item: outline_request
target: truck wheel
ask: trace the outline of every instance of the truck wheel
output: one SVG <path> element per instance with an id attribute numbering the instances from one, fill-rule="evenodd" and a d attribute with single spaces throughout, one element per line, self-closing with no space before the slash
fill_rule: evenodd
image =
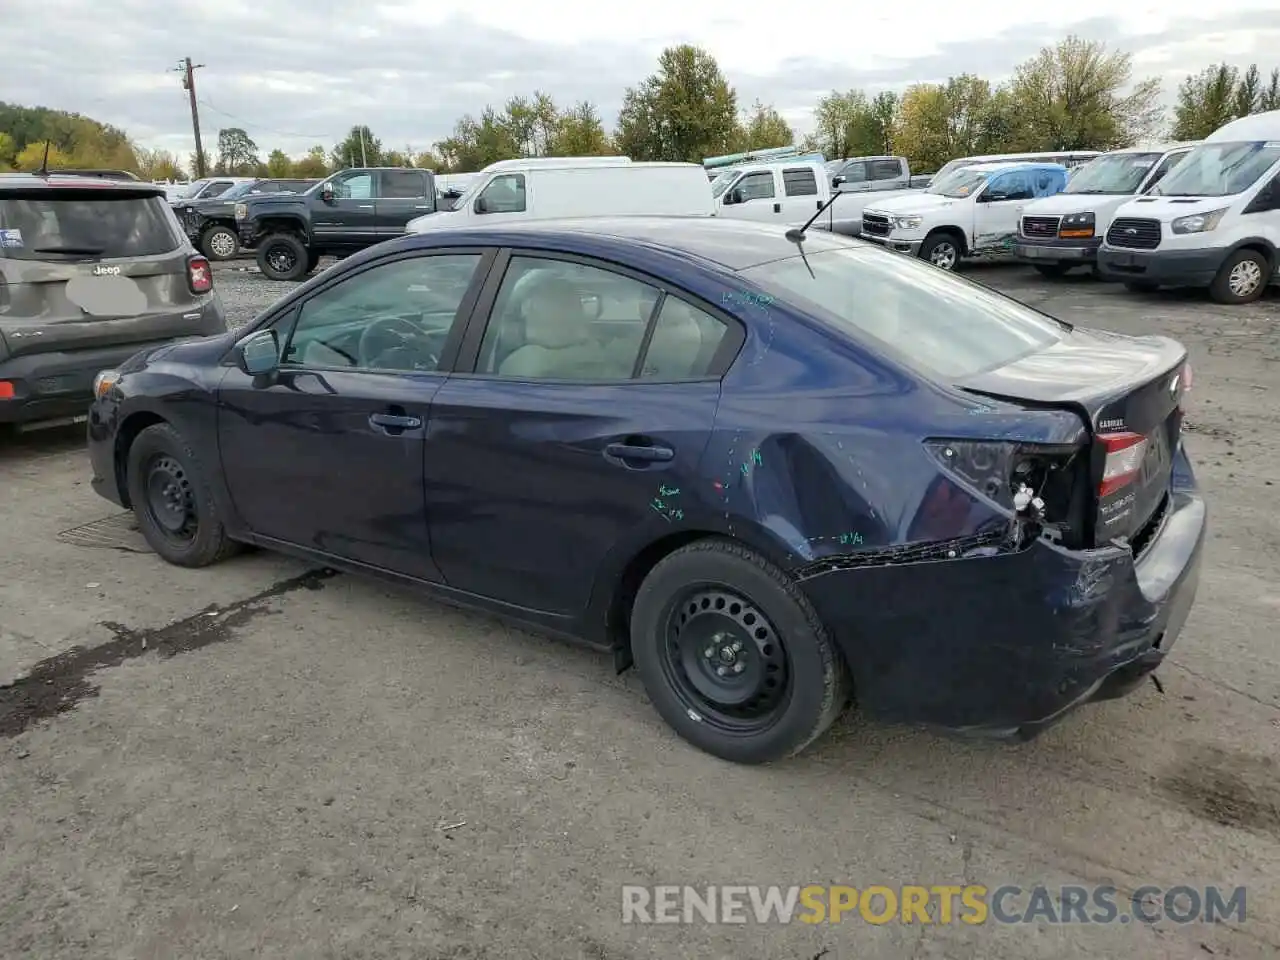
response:
<path id="1" fill-rule="evenodd" d="M 213 225 L 204 230 L 200 239 L 200 246 L 201 252 L 212 261 L 224 261 L 235 257 L 239 252 L 239 242 L 237 234 L 228 227 L 221 225 Z"/>
<path id="2" fill-rule="evenodd" d="M 306 276 L 310 253 L 301 238 L 291 233 L 276 233 L 268 236 L 262 240 L 257 249 L 257 263 L 262 274 L 269 279 L 277 281 L 297 281 Z"/>
<path id="3" fill-rule="evenodd" d="M 1035 269 L 1043 276 L 1047 278 L 1056 279 L 1063 277 L 1072 269 L 1072 265 L 1059 263 L 1039 263 L 1034 265 Z"/>
<path id="4" fill-rule="evenodd" d="M 1124 287 L 1131 292 L 1142 293 L 1151 293 L 1155 292 L 1159 289 L 1159 285 L 1150 281 L 1130 280 L 1123 283 Z"/>
<path id="5" fill-rule="evenodd" d="M 955 234 L 945 231 L 938 231 L 928 236 L 920 249 L 919 257 L 946 271 L 954 271 L 957 267 L 962 255 L 961 241 Z"/>
<path id="6" fill-rule="evenodd" d="M 644 686 L 659 715 L 686 741 L 718 757 L 740 763 L 762 763 L 799 753 L 830 726 L 850 700 L 850 683 L 845 664 L 814 609 L 789 577 L 762 557 L 739 543 L 707 538 L 679 549 L 658 562 L 643 581 L 634 603 L 631 620 L 631 649 Z"/>
<path id="7" fill-rule="evenodd" d="M 1210 286 L 1210 295 L 1216 303 L 1231 305 L 1245 304 L 1258 300 L 1264 293 L 1271 271 L 1267 258 L 1257 250 L 1242 249 L 1229 257 L 1223 264 Z"/>

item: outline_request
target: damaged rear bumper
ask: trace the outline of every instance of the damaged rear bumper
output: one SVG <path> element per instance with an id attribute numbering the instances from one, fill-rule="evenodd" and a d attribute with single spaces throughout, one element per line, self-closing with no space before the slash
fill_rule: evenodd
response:
<path id="1" fill-rule="evenodd" d="M 1030 738 L 1084 702 L 1124 695 L 1160 665 L 1183 627 L 1197 588 L 1208 514 L 1185 453 L 1179 449 L 1164 515 L 1136 558 L 1127 545 L 1072 551 L 1041 539 L 1021 551 L 988 556 L 834 570 L 803 579 L 800 583 L 838 643 L 853 674 L 860 708 L 883 721 L 924 724 L 971 735 Z"/>

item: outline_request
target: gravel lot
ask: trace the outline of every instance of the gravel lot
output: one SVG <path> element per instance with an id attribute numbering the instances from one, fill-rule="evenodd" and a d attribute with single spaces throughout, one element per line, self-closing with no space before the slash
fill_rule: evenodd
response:
<path id="1" fill-rule="evenodd" d="M 1209 498 L 1213 528 L 1197 606 L 1157 684 L 1121 701 L 1087 707 L 1027 746 L 958 742 L 847 719 L 805 756 L 767 769 L 730 767 L 681 744 L 656 717 L 633 674 L 616 677 L 608 659 L 350 576 L 329 576 L 267 553 L 250 554 L 201 573 L 161 564 L 90 490 L 80 429 L 33 434 L 0 445 L 0 482 L 5 498 L 0 589 L 0 956 L 41 958 L 484 958 L 561 960 L 815 958 L 1274 958 L 1280 950 L 1280 537 L 1274 485 L 1280 473 L 1280 296 L 1240 310 L 1215 307 L 1196 295 L 1137 296 L 1084 279 L 1049 284 L 1025 268 L 984 267 L 971 275 L 1068 320 L 1131 333 L 1169 332 L 1190 346 L 1196 373 L 1186 440 Z M 1248 886 L 1246 922 L 1214 926 L 872 926 L 854 918 L 836 926 L 623 926 L 621 884 L 808 884 L 1112 884 L 1129 893 L 1144 884 Z M 255 274 L 219 267 L 217 285 L 237 325 L 286 291 Z"/>

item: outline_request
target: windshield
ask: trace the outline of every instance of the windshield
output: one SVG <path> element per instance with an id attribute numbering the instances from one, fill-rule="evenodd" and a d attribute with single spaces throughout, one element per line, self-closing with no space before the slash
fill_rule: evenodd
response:
<path id="1" fill-rule="evenodd" d="M 1164 154 L 1158 153 L 1127 153 L 1102 156 L 1074 170 L 1066 188 L 1063 192 L 1069 194 L 1095 194 L 1128 195 L 1134 194 L 1146 176 Z"/>
<path id="2" fill-rule="evenodd" d="M 727 172 L 719 174 L 712 182 L 711 186 L 713 198 L 718 198 L 722 195 L 737 176 L 737 172 Z"/>
<path id="3" fill-rule="evenodd" d="M 958 379 L 1007 364 L 1060 340 L 1070 328 L 998 294 L 937 269 L 926 262 L 870 247 L 851 246 L 833 250 L 792 257 L 747 268 L 741 273 L 782 300 L 802 308 L 836 328 L 863 337 L 870 336 L 891 348 L 903 362 L 947 379 Z"/>
<path id="4" fill-rule="evenodd" d="M 1249 188 L 1280 159 L 1280 141 L 1232 142 L 1208 143 L 1195 147 L 1150 193 L 1154 195 L 1177 197 L 1206 197 L 1235 195 Z"/>
<path id="5" fill-rule="evenodd" d="M 925 192 L 953 198 L 963 198 L 971 196 L 980 189 L 990 175 L 989 171 L 974 171 L 963 167 L 945 175 L 941 173 L 933 178 Z"/>
<path id="6" fill-rule="evenodd" d="M 210 181 L 207 179 L 201 179 L 182 186 L 178 189 L 177 197 L 181 199 L 192 197 L 207 185 Z"/>
<path id="7" fill-rule="evenodd" d="M 121 193 L 59 191 L 54 197 L 12 196 L 0 198 L 0 258 L 36 260 L 154 256 L 170 253 L 179 247 L 180 241 L 170 226 L 171 212 L 163 196 L 140 196 Z"/>
<path id="8" fill-rule="evenodd" d="M 237 198 L 248 194 L 255 189 L 261 189 L 259 185 L 255 182 L 249 182 L 236 185 L 219 195 L 217 199 L 227 200 Z"/>

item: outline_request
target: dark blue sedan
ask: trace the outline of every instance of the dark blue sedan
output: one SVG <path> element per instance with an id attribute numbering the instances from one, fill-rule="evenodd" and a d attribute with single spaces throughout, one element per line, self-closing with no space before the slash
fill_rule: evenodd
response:
<path id="1" fill-rule="evenodd" d="M 855 240 L 732 221 L 628 218 L 459 229 L 406 237 L 357 254 L 296 289 L 241 331 L 152 350 L 99 377 L 89 428 L 95 490 L 135 512 L 148 541 L 167 562 L 200 568 L 248 543 L 425 587 L 439 596 L 611 649 L 620 671 L 635 663 L 657 711 L 686 739 L 721 758 L 754 763 L 796 753 L 821 734 L 851 700 L 877 718 L 1000 736 L 1028 736 L 1082 702 L 1125 693 L 1162 661 L 1183 625 L 1195 592 L 1207 514 L 1181 440 L 1183 398 L 1191 379 L 1185 349 L 1166 337 L 1133 338 L 1073 327 L 966 280 Z"/>

